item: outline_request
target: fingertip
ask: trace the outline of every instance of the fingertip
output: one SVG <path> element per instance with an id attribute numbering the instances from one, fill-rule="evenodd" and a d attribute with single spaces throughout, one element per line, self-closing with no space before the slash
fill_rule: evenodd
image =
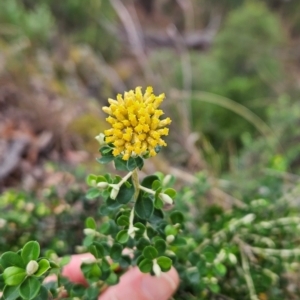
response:
<path id="1" fill-rule="evenodd" d="M 173 295 L 177 288 L 179 284 L 179 277 L 177 271 L 173 268 L 168 272 L 163 274 L 159 277 L 152 276 L 148 274 L 141 273 L 137 267 L 135 267 L 127 272 L 122 276 L 118 285 L 109 288 L 97 299 L 102 300 L 119 300 L 123 299 L 140 300 L 167 300 Z"/>
<path id="2" fill-rule="evenodd" d="M 79 254 L 75 255 L 72 255 L 71 258 L 70 262 L 63 268 L 62 275 L 66 277 L 71 281 L 75 283 L 83 284 L 87 284 L 87 283 L 81 270 L 81 265 L 85 260 L 94 259 L 94 257 L 90 254 Z"/>

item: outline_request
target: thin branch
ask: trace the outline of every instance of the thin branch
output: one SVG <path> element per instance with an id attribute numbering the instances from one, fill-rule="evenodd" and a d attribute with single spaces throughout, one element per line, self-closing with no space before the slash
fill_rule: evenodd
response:
<path id="1" fill-rule="evenodd" d="M 242 245 L 239 246 L 240 250 L 242 263 L 242 267 L 244 274 L 246 282 L 250 295 L 250 299 L 253 300 L 259 300 L 258 296 L 257 296 L 253 281 L 250 273 L 250 269 L 249 262 L 244 252 Z"/>
<path id="2" fill-rule="evenodd" d="M 188 50 L 186 46 L 185 45 L 183 37 L 180 34 L 177 29 L 175 25 L 171 26 L 173 27 L 169 27 L 168 33 L 170 37 L 174 39 L 176 47 L 178 50 L 180 54 L 181 62 L 182 74 L 183 86 L 185 93 L 185 99 L 182 99 L 181 103 L 184 104 L 183 107 L 185 115 L 184 117 L 188 120 L 191 120 L 191 107 L 190 98 L 192 87 L 192 69 L 190 55 Z"/>
<path id="3" fill-rule="evenodd" d="M 29 142 L 28 139 L 22 138 L 24 139 L 18 139 L 13 141 L 9 149 L 6 154 L 5 160 L 0 164 L 0 180 L 2 180 L 6 177 L 12 172 L 13 172 L 20 162 L 22 154 Z"/>
<path id="4" fill-rule="evenodd" d="M 184 14 L 185 27 L 185 31 L 189 31 L 194 29 L 195 25 L 194 10 L 193 4 L 191 0 L 176 0 L 178 4 L 182 10 Z"/>
<path id="5" fill-rule="evenodd" d="M 111 0 L 112 5 L 119 17 L 122 22 L 127 34 L 132 51 L 143 70 L 144 74 L 148 81 L 154 81 L 154 75 L 148 63 L 146 56 L 144 52 L 143 45 L 142 41 L 133 19 L 124 4 L 119 0 Z"/>
<path id="6" fill-rule="evenodd" d="M 250 246 L 252 251 L 257 254 L 265 257 L 272 256 L 279 256 L 282 258 L 286 258 L 295 257 L 300 255 L 300 250 L 299 248 L 293 249 L 276 249 L 268 248 L 252 247 Z"/>

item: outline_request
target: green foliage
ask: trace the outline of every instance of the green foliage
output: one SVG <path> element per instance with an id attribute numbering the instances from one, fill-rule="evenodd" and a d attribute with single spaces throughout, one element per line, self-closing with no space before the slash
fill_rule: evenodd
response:
<path id="1" fill-rule="evenodd" d="M 195 72 L 193 78 L 201 78 L 194 83 L 194 89 L 203 90 L 224 96 L 250 108 L 260 117 L 266 117 L 266 111 L 253 105 L 257 100 L 272 95 L 272 87 L 283 80 L 283 66 L 279 56 L 279 47 L 283 44 L 284 36 L 280 20 L 260 2 L 250 2 L 228 14 L 224 26 L 216 38 L 212 52 L 197 61 L 197 56 L 192 56 L 192 60 Z M 192 103 L 195 113 L 193 118 L 195 128 L 199 128 L 206 133 L 213 137 L 213 144 L 219 147 L 224 140 L 240 138 L 241 132 L 248 131 L 253 132 L 253 128 L 246 121 L 223 108 L 216 107 L 210 104 L 204 104 L 193 98 Z"/>
<path id="2" fill-rule="evenodd" d="M 185 188 L 180 194 L 178 199 L 183 199 L 183 203 L 176 202 L 180 207 L 180 211 L 187 216 L 186 229 L 183 234 L 190 242 L 186 245 L 174 251 L 177 257 L 175 267 L 180 270 L 183 281 L 182 290 L 178 291 L 179 299 L 187 297 L 187 291 L 191 290 L 197 299 L 218 299 L 217 294 L 232 298 L 252 299 L 256 295 L 265 295 L 270 299 L 278 299 L 287 297 L 289 283 L 283 280 L 285 272 L 291 272 L 293 263 L 299 265 L 300 243 L 295 243 L 299 228 L 298 223 L 299 207 L 286 203 L 287 195 L 281 199 L 277 189 L 272 189 L 272 187 L 282 188 L 284 183 L 276 178 L 265 176 L 252 181 L 257 186 L 249 191 L 236 187 L 231 193 L 239 191 L 244 199 L 249 199 L 242 206 L 233 206 L 231 210 L 226 212 L 219 205 L 207 206 L 203 203 L 205 194 L 210 192 L 209 187 L 203 195 L 201 191 L 201 185 L 206 185 L 199 180 L 193 187 Z M 254 189 L 258 191 L 266 185 L 273 191 L 264 199 L 252 197 L 261 197 L 258 192 L 255 196 Z M 296 185 L 290 194 L 297 195 L 300 189 Z M 248 284 L 250 278 L 254 285 L 254 292 Z M 188 213 L 189 207 L 193 207 L 193 214 Z M 293 291 L 293 295 L 299 295 L 299 290 Z M 188 261 L 185 260 L 185 253 L 189 253 Z M 180 265 L 185 261 L 185 267 Z"/>
<path id="3" fill-rule="evenodd" d="M 85 220 L 85 237 L 81 250 L 90 252 L 95 258 L 82 264 L 81 269 L 89 285 L 85 289 L 62 278 L 56 283 L 57 289 L 42 285 L 42 279 L 53 269 L 59 275 L 59 270 L 66 262 L 59 261 L 50 252 L 46 257 L 54 257 L 53 261 L 39 257 L 40 247 L 36 241 L 29 242 L 18 252 L 9 251 L 2 254 L 0 261 L 2 271 L 4 299 L 42 299 L 46 293 L 51 293 L 53 297 L 58 297 L 58 287 L 64 287 L 72 297 L 97 299 L 99 290 L 94 284 L 101 286 L 117 284 L 121 274 L 118 270 L 125 270 L 131 265 L 137 265 L 141 272 L 158 276 L 162 272 L 167 272 L 173 265 L 180 274 L 181 284 L 173 299 L 189 299 L 191 294 L 196 299 L 217 299 L 223 297 L 249 299 L 265 295 L 271 300 L 282 299 L 288 295 L 290 282 L 283 280 L 285 274 L 292 272 L 299 263 L 300 249 L 297 240 L 299 233 L 299 208 L 286 200 L 298 195 L 299 188 L 296 184 L 290 195 L 280 198 L 284 185 L 284 181 L 266 175 L 252 179 L 242 178 L 250 187 L 238 185 L 231 189 L 231 193 L 242 197 L 245 202 L 233 204 L 230 210 L 225 211 L 222 207 L 216 204 L 208 206 L 204 203 L 206 196 L 214 191 L 205 173 L 197 174 L 195 183 L 180 190 L 178 196 L 170 186 L 170 178 L 161 174 L 147 176 L 139 183 L 135 169 L 123 177 L 109 175 L 89 175 L 86 183 L 99 192 L 96 198 L 87 200 L 96 203 L 103 203 L 99 212 L 105 212 L 106 220 L 100 224 L 98 217 L 89 215 Z M 176 196 L 176 209 L 164 213 L 155 207 L 156 196 L 166 194 L 173 201 Z M 268 188 L 271 192 L 262 198 L 261 189 Z M 124 248 L 130 249 L 131 256 L 125 255 Z M 300 295 L 300 291 L 296 290 L 292 295 Z M 120 200 L 123 196 L 127 201 Z"/>
<path id="4" fill-rule="evenodd" d="M 115 58 L 118 53 L 118 42 L 107 29 L 107 23 L 115 20 L 115 13 L 108 1 L 89 0 L 87 1 L 73 0 L 61 1 L 43 0 L 38 2 L 30 0 L 12 0 L 10 1 L 1 1 L 0 6 L 0 23 L 2 28 L 8 28 L 3 32 L 13 33 L 7 35 L 7 38 L 28 38 L 34 46 L 50 46 L 50 39 L 56 34 L 60 34 L 60 32 L 67 32 L 72 40 L 76 43 L 84 43 L 89 45 L 94 49 L 101 52 L 105 58 L 110 59 Z"/>
<path id="5" fill-rule="evenodd" d="M 192 129 L 203 133 L 199 145 L 214 170 L 229 170 L 229 162 L 231 172 L 220 174 L 221 180 L 212 179 L 205 172 L 195 175 L 195 184 L 186 184 L 178 193 L 173 189 L 174 179 L 159 173 L 144 177 L 140 183 L 135 173 L 142 169 L 147 155 L 132 157 L 127 161 L 112 155 L 113 145 L 102 145 L 99 151 L 102 156 L 96 160 L 102 165 L 112 163 L 119 173 L 127 172 L 126 177 L 90 174 L 85 181 L 89 187 L 86 193 L 76 187 L 62 194 L 59 187 L 42 189 L 36 194 L 8 190 L 0 195 L 0 289 L 3 293 L 2 298 L 7 300 L 61 298 L 59 291 L 66 290 L 70 299 L 97 299 L 99 291 L 109 285 L 117 284 L 121 275 L 131 266 L 138 266 L 141 272 L 157 276 L 174 266 L 179 273 L 181 284 L 173 299 L 295 299 L 300 296 L 299 283 L 299 177 L 299 123 L 300 111 L 298 101 L 298 90 L 293 90 L 293 96 L 286 96 L 286 82 L 291 74 L 284 65 L 282 49 L 288 45 L 282 28 L 292 27 L 295 34 L 299 29 L 297 15 L 299 4 L 291 1 L 280 8 L 281 16 L 288 12 L 296 17 L 283 25 L 279 15 L 269 8 L 279 5 L 278 1 L 209 1 L 228 14 L 209 52 L 190 51 L 188 57 L 191 66 L 192 92 L 189 99 Z M 51 38 L 57 36 L 72 43 L 82 43 L 93 48 L 88 54 L 99 53 L 109 60 L 116 57 L 119 45 L 109 29 L 116 16 L 109 1 L 8 0 L 0 2 L 0 44 L 24 40 L 35 46 L 52 48 Z M 149 51 L 151 66 L 162 75 L 162 86 L 182 87 L 185 74 L 179 56 L 170 50 Z M 96 54 L 86 65 L 86 47 L 70 49 L 71 57 L 65 65 L 74 65 L 76 76 L 63 67 L 53 64 L 54 76 L 76 79 L 85 82 L 100 75 L 96 71 L 91 74 L 83 68 L 98 61 Z M 77 251 L 90 252 L 94 258 L 83 262 L 81 269 L 88 283 L 86 287 L 70 282 L 62 276 L 61 269 L 69 260 L 59 256 Z M 243 114 L 215 104 L 217 95 L 248 108 L 267 123 L 273 129 L 262 138 L 255 137 L 261 123 L 249 123 Z M 82 132 L 93 131 L 98 117 L 88 116 L 88 126 Z M 43 279 L 51 273 L 57 275 L 58 281 L 44 284 Z M 59 83 L 60 89 L 67 89 L 67 83 Z M 21 55 L 19 59 L 26 61 L 27 55 Z M 230 209 L 223 207 L 231 200 Z M 224 165 L 216 167 L 219 161 Z"/>
<path id="6" fill-rule="evenodd" d="M 186 100 L 193 131 L 201 133 L 201 140 L 198 145 L 204 153 L 206 159 L 217 173 L 228 168 L 228 156 L 233 149 L 238 152 L 243 146 L 243 136 L 247 134 L 253 138 L 258 135 L 257 128 L 258 124 L 249 123 L 243 115 L 229 109 L 214 101 L 220 95 L 237 103 L 249 109 L 257 116 L 268 123 L 268 117 L 267 107 L 271 100 L 274 105 L 277 89 L 280 85 L 282 91 L 286 88 L 284 83 L 289 74 L 285 69 L 281 49 L 287 45 L 287 40 L 280 17 L 272 12 L 265 4 L 260 1 L 236 2 L 235 9 L 229 11 L 220 30 L 214 40 L 210 51 L 204 52 L 189 51 L 185 60 L 186 68 L 190 67 L 191 85 L 191 96 Z M 151 53 L 150 60 L 155 71 L 163 75 L 163 86 L 175 86 L 179 89 L 185 88 L 183 84 L 186 80 L 182 61 L 175 52 L 160 49 Z M 199 96 L 198 91 L 208 92 L 209 97 Z M 174 120 L 184 117 L 180 114 L 174 114 Z M 224 2 L 221 6 L 226 9 Z M 179 95 L 177 100 L 182 99 Z"/>
<path id="7" fill-rule="evenodd" d="M 80 229 L 85 219 L 90 215 L 94 205 L 90 202 L 83 202 L 84 196 L 84 192 L 77 188 L 70 189 L 63 193 L 63 198 L 60 200 L 56 190 L 50 188 L 44 189 L 43 194 L 37 195 L 10 190 L 5 192 L 0 195 L 0 253 L 7 251 L 16 251 L 26 243 L 31 240 L 38 240 L 43 250 L 50 249 L 62 255 L 73 252 L 77 244 L 76 240 L 84 237 Z M 70 209 L 70 205 L 76 204 L 80 207 L 84 207 L 80 210 Z M 69 234 L 69 230 L 73 231 L 73 236 Z"/>
<path id="8" fill-rule="evenodd" d="M 115 13 L 108 1 L 89 0 L 85 1 L 77 0 L 55 1 L 49 0 L 43 0 L 47 5 L 56 19 L 58 24 L 66 31 L 70 33 L 75 43 L 82 43 L 90 45 L 95 50 L 100 52 L 106 58 L 110 60 L 116 57 L 118 53 L 118 42 L 107 28 L 108 27 L 107 23 L 114 21 L 116 17 Z"/>
<path id="9" fill-rule="evenodd" d="M 2 274 L 2 278 L 4 285 L 3 295 L 4 299 L 27 299 L 25 300 L 38 299 L 48 293 L 42 285 L 45 276 L 50 269 L 57 268 L 53 262 L 52 263 L 47 259 L 39 257 L 40 251 L 39 243 L 35 241 L 32 241 L 25 244 L 23 248 L 18 253 L 14 252 L 5 252 L 0 258 L 0 264 L 3 271 Z"/>
<path id="10" fill-rule="evenodd" d="M 14 0 L 9 1 L 1 1 L 0 6 L 0 23 L 2 28 L 8 27 L 12 27 L 14 34 L 11 36 L 16 37 L 27 38 L 33 43 L 39 45 L 43 45 L 48 42 L 51 35 L 55 27 L 54 23 L 54 19 L 48 7 L 44 3 L 40 3 L 35 6 L 33 10 L 28 11 L 23 4 L 22 1 Z"/>

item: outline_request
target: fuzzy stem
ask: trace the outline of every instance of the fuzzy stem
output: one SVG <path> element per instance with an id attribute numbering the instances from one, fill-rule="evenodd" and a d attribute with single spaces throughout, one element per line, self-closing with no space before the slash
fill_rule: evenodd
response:
<path id="1" fill-rule="evenodd" d="M 135 171 L 131 171 L 133 172 L 130 172 L 125 176 L 124 176 L 120 182 L 117 184 L 120 186 L 130 178 L 131 175 L 133 178 L 133 173 Z"/>
<path id="2" fill-rule="evenodd" d="M 244 274 L 247 286 L 248 286 L 250 297 L 251 300 L 259 300 L 258 295 L 257 297 L 253 281 L 251 276 L 250 271 L 249 263 L 243 249 L 242 250 L 242 246 L 240 246 L 240 250 L 242 263 L 242 267 Z"/>
<path id="3" fill-rule="evenodd" d="M 133 197 L 134 201 L 136 201 L 138 197 L 140 188 L 139 181 L 139 179 L 137 169 L 135 169 L 131 172 L 132 174 L 132 181 L 135 191 Z"/>
<path id="4" fill-rule="evenodd" d="M 154 196 L 155 193 L 156 192 L 151 189 L 149 189 L 143 186 L 139 185 L 139 189 L 140 189 L 150 194 L 153 194 Z"/>
<path id="5" fill-rule="evenodd" d="M 299 248 L 291 249 L 279 249 L 265 248 L 255 247 L 251 247 L 251 250 L 256 254 L 268 257 L 269 256 L 279 256 L 282 258 L 288 258 L 293 256 L 297 256 L 300 254 L 300 250 Z"/>
<path id="6" fill-rule="evenodd" d="M 136 201 L 138 197 L 139 193 L 139 180 L 138 176 L 137 169 L 135 169 L 131 172 L 132 176 L 132 182 L 134 187 L 134 191 L 133 200 Z M 133 220 L 134 222 L 134 205 L 130 213 L 129 223 L 129 227 L 128 232 L 135 228 L 134 227 Z M 134 230 L 131 234 L 135 235 Z"/>

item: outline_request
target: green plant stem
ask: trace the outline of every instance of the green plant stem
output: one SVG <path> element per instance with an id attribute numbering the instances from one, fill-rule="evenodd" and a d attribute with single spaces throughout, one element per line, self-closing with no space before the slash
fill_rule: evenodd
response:
<path id="1" fill-rule="evenodd" d="M 295 256 L 295 257 L 300 255 L 300 250 L 299 248 L 291 249 L 276 249 L 266 248 L 252 247 L 250 246 L 252 251 L 256 254 L 261 255 L 266 257 L 271 256 L 279 256 L 282 258 L 287 258 Z"/>
<path id="2" fill-rule="evenodd" d="M 149 189 L 140 185 L 139 184 L 139 188 L 144 191 L 150 194 L 153 194 L 154 196 L 155 193 L 156 192 L 151 189 Z"/>
<path id="3" fill-rule="evenodd" d="M 257 296 L 252 278 L 250 273 L 250 269 L 248 260 L 241 245 L 239 246 L 240 250 L 242 263 L 242 267 L 244 274 L 247 286 L 248 286 L 250 297 L 251 300 L 259 300 L 258 296 Z"/>
<path id="4" fill-rule="evenodd" d="M 135 172 L 134 171 L 130 172 L 125 176 L 124 176 L 120 182 L 117 184 L 120 186 L 125 182 L 132 176 L 133 176 L 133 172 Z"/>
<path id="5" fill-rule="evenodd" d="M 138 197 L 140 188 L 139 181 L 139 179 L 137 169 L 135 169 L 131 172 L 132 174 L 132 181 L 135 191 L 133 196 L 133 200 L 136 201 Z"/>

